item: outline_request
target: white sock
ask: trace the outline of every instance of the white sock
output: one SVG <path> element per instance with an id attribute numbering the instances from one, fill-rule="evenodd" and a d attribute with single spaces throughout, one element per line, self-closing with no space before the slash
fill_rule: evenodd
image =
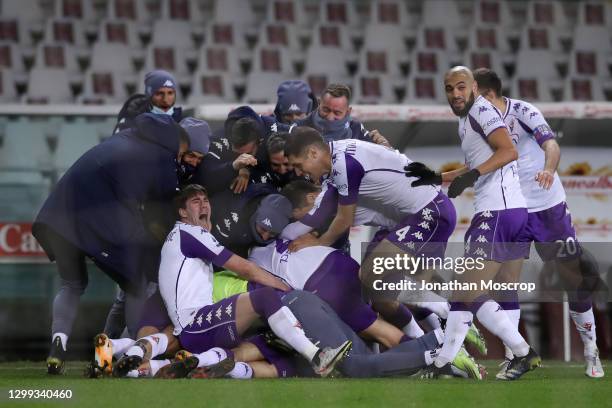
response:
<path id="1" fill-rule="evenodd" d="M 510 321 L 518 331 L 519 327 L 520 317 L 521 312 L 519 307 L 519 309 L 515 309 L 505 310 L 506 314 Z M 505 358 L 509 360 L 513 359 L 514 356 L 510 348 L 504 342 L 504 350 Z"/>
<path id="2" fill-rule="evenodd" d="M 455 357 L 462 345 L 469 328 L 473 320 L 473 314 L 469 311 L 451 311 L 449 312 L 444 335 L 445 339 L 439 354 L 435 360 L 436 367 L 441 367 L 454 360 Z"/>
<path id="3" fill-rule="evenodd" d="M 154 377 L 159 370 L 163 367 L 172 363 L 169 359 L 165 359 L 163 360 L 151 360 L 149 361 L 150 369 L 149 375 L 150 377 Z"/>
<path id="4" fill-rule="evenodd" d="M 528 354 L 529 350 L 529 346 L 519 332 L 517 328 L 510 320 L 506 313 L 496 301 L 488 300 L 481 305 L 476 314 L 476 316 L 483 325 L 492 333 L 501 339 L 511 350 L 514 356 L 522 357 Z"/>
<path id="5" fill-rule="evenodd" d="M 294 349 L 300 354 L 305 357 L 308 361 L 312 361 L 319 349 L 307 338 L 298 321 L 291 311 L 285 306 L 284 306 L 270 316 L 267 320 L 273 332 L 279 337 L 284 340 Z"/>
<path id="6" fill-rule="evenodd" d="M 440 349 L 436 349 L 432 350 L 427 350 L 424 352 L 425 360 L 425 364 L 428 366 L 434 363 L 435 360 L 439 353 Z"/>
<path id="7" fill-rule="evenodd" d="M 121 338 L 117 339 L 109 339 L 112 345 L 113 349 L 113 356 L 115 357 L 119 357 L 123 355 L 127 350 L 129 348 L 135 343 L 135 340 L 134 340 L 130 338 Z"/>
<path id="8" fill-rule="evenodd" d="M 66 351 L 66 349 L 68 337 L 65 333 L 57 332 L 52 335 L 52 342 L 58 336 L 59 336 L 62 344 L 63 350 Z"/>
<path id="9" fill-rule="evenodd" d="M 424 332 L 415 320 L 413 317 L 408 324 L 402 328 L 402 330 L 406 335 L 412 339 L 414 339 L 420 337 L 424 335 Z"/>
<path id="10" fill-rule="evenodd" d="M 440 319 L 437 314 L 433 313 L 430 313 L 424 320 L 431 328 L 433 330 L 437 329 L 442 327 L 441 326 Z"/>
<path id="11" fill-rule="evenodd" d="M 582 313 L 570 311 L 570 315 L 572 319 L 584 345 L 585 357 L 593 354 L 596 348 L 596 331 L 595 320 L 592 307 L 590 309 Z"/>
<path id="12" fill-rule="evenodd" d="M 434 295 L 439 297 L 439 300 L 433 301 L 425 301 L 416 303 L 416 306 L 427 309 L 431 311 L 443 319 L 448 319 L 448 314 L 450 310 L 450 306 L 448 302 L 443 298 L 437 295 Z"/>
<path id="13" fill-rule="evenodd" d="M 146 340 L 151 344 L 152 348 L 151 359 L 155 358 L 157 356 L 162 355 L 166 351 L 168 344 L 169 340 L 166 334 L 162 333 L 158 333 L 144 337 L 138 340 Z"/>
<path id="14" fill-rule="evenodd" d="M 242 362 L 236 362 L 235 367 L 227 374 L 230 378 L 237 379 L 248 379 L 252 378 L 254 373 L 252 367 L 248 363 Z"/>
<path id="15" fill-rule="evenodd" d="M 197 355 L 198 361 L 198 367 L 204 367 L 214 365 L 227 358 L 227 353 L 223 348 L 215 347 Z"/>
<path id="16" fill-rule="evenodd" d="M 138 356 L 142 358 L 144 358 L 144 352 L 139 346 L 135 345 L 132 345 L 125 353 L 125 355 L 132 356 Z"/>
<path id="17" fill-rule="evenodd" d="M 442 345 L 444 342 L 445 334 L 444 336 L 444 332 L 441 328 L 437 328 L 433 330 L 433 331 L 439 344 Z"/>

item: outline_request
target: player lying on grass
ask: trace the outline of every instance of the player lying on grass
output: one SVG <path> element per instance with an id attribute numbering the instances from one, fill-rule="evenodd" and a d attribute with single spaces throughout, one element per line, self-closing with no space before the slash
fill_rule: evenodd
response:
<path id="1" fill-rule="evenodd" d="M 517 153 L 507 128 L 496 108 L 481 96 L 477 96 L 477 85 L 470 70 L 465 67 L 454 67 L 445 74 L 444 83 L 448 102 L 454 114 L 459 117 L 459 135 L 465 156 L 466 167 L 440 174 L 429 169 L 421 163 L 412 163 L 406 167 L 406 176 L 418 178 L 412 185 L 440 185 L 444 181 L 451 182 L 448 192 L 450 198 L 458 197 L 467 187 L 475 186 L 475 214 L 465 236 L 466 249 L 464 256 L 485 258 L 482 270 L 469 270 L 457 277 L 458 282 L 465 283 L 493 280 L 503 268 L 521 269 L 522 263 L 521 247 L 516 245 L 527 220 L 527 213 L 525 200 L 521 192 L 516 166 Z M 510 347 L 515 357 L 509 364 L 503 379 L 514 380 L 541 364 L 540 358 L 520 334 L 499 304 L 491 298 L 485 288 L 467 291 L 455 291 L 445 330 L 447 340 L 432 366 L 432 375 L 437 376 L 447 371 L 475 316 L 489 330 Z"/>
<path id="2" fill-rule="evenodd" d="M 332 348 L 351 340 L 352 349 L 336 367 L 337 375 L 349 377 L 381 377 L 413 375 L 432 362 L 443 339 L 442 329 L 437 329 L 418 339 L 410 340 L 381 353 L 374 353 L 366 343 L 345 323 L 341 320 L 331 307 L 314 294 L 303 291 L 292 291 L 284 296 L 282 301 L 299 319 L 307 336 L 318 343 Z M 249 373 L 241 378 L 310 377 L 314 376 L 313 370 L 291 351 L 280 349 L 277 341 L 262 335 L 257 335 L 247 340 L 233 350 L 233 359 L 240 362 L 240 370 Z M 188 376 L 195 378 L 210 378 L 224 376 L 226 371 L 232 368 L 231 364 L 221 367 L 218 363 L 210 367 L 202 367 L 202 360 L 207 362 L 216 360 L 209 351 L 179 360 L 161 369 L 157 376 L 163 378 L 178 378 Z M 484 370 L 462 349 L 453 363 L 452 371 L 454 376 L 482 379 Z"/>
<path id="3" fill-rule="evenodd" d="M 281 303 L 279 293 L 273 289 L 288 290 L 288 286 L 277 278 L 250 262 L 233 254 L 219 244 L 207 230 L 210 226 L 210 207 L 205 189 L 197 185 L 189 185 L 182 190 L 176 200 L 179 218 L 174 228 L 169 234 L 163 247 L 159 271 L 159 289 L 175 329 L 173 334 L 178 337 L 182 346 L 190 352 L 199 353 L 215 347 L 230 349 L 241 342 L 240 336 L 260 317 L 265 319 L 274 333 L 285 341 L 312 365 L 317 375 L 327 376 L 351 345 L 349 341 L 335 349 L 320 349 L 306 337 L 294 315 Z M 248 280 L 266 286 L 247 293 L 235 295 L 216 303 L 212 302 L 213 276 L 213 263 L 231 271 Z M 140 365 L 142 356 L 128 356 L 118 361 L 113 370 L 114 376 L 123 376 Z"/>
<path id="4" fill-rule="evenodd" d="M 554 261 L 558 270 L 573 289 L 568 293 L 569 299 L 570 314 L 583 342 L 587 376 L 595 378 L 603 377 L 604 373 L 596 343 L 596 334 L 591 295 L 587 281 L 594 274 L 588 272 L 593 266 L 583 254 L 583 248 L 578 244 L 570 213 L 566 203 L 566 195 L 557 171 L 561 153 L 553 131 L 538 108 L 527 102 L 502 96 L 502 83 L 498 75 L 490 69 L 481 68 L 474 71 L 474 78 L 478 86 L 478 92 L 502 113 L 502 119 L 517 140 L 518 160 L 518 174 L 522 192 L 526 200 L 528 215 L 527 224 L 519 240 L 526 242 L 534 242 L 537 253 L 545 261 Z M 518 295 L 515 290 L 510 299 L 500 304 L 518 327 L 520 317 L 520 310 L 518 302 Z M 506 346 L 506 365 L 513 357 L 511 350 Z M 519 276 L 507 276 L 508 281 L 518 281 Z M 503 368 L 499 375 L 503 375 Z"/>

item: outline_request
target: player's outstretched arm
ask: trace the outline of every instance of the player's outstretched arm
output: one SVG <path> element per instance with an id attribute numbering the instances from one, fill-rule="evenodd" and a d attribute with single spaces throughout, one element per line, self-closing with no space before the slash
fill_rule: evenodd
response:
<path id="1" fill-rule="evenodd" d="M 289 286 L 273 275 L 267 272 L 253 263 L 239 256 L 234 254 L 227 261 L 223 266 L 226 269 L 234 272 L 243 278 L 249 281 L 259 283 L 266 286 L 285 291 L 292 290 Z"/>
<path id="2" fill-rule="evenodd" d="M 356 207 L 356 204 L 344 205 L 339 204 L 336 216 L 335 217 L 327 230 L 318 240 L 320 245 L 326 246 L 330 246 L 335 242 L 352 226 L 354 219 Z"/>
<path id="3" fill-rule="evenodd" d="M 547 190 L 551 187 L 554 180 L 554 175 L 557 170 L 561 155 L 558 143 L 553 139 L 549 139 L 542 144 L 541 147 L 545 153 L 545 163 L 544 168 L 536 174 L 536 179 L 541 187 Z"/>

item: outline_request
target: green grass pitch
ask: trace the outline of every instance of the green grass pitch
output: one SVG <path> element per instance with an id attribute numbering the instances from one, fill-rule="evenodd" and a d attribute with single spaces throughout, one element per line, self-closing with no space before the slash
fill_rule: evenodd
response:
<path id="1" fill-rule="evenodd" d="M 81 377 L 85 362 L 70 362 L 65 376 L 48 377 L 43 362 L 0 363 L 0 407 L 49 407 L 54 406 L 115 408 L 145 406 L 151 408 L 180 407 L 281 407 L 285 408 L 304 407 L 420 407 L 474 407 L 512 407 L 516 408 L 539 407 L 606 407 L 612 404 L 612 380 L 610 376 L 595 380 L 585 377 L 582 366 L 576 363 L 544 361 L 544 366 L 514 382 L 495 381 L 494 376 L 497 371 L 497 362 L 486 361 L 490 378 L 481 382 L 466 380 L 420 380 L 412 378 L 372 379 L 338 379 L 230 380 L 159 380 L 137 379 L 88 379 Z M 8 393 L 12 389 L 71 389 L 72 400 L 11 400 Z M 609 360 L 603 366 L 612 367 Z"/>

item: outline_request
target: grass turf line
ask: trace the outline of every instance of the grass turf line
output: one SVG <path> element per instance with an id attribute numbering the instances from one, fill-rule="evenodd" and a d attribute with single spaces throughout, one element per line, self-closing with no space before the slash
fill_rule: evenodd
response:
<path id="1" fill-rule="evenodd" d="M 612 378 L 590 379 L 584 376 L 584 369 L 575 363 L 569 364 L 547 361 L 544 366 L 514 382 L 495 381 L 494 376 L 497 371 L 496 361 L 486 361 L 490 377 L 484 382 L 465 380 L 421 380 L 409 378 L 362 379 L 297 379 L 240 381 L 227 379 L 217 380 L 88 379 L 81 376 L 85 362 L 72 362 L 68 364 L 67 376 L 47 377 L 44 362 L 21 362 L 0 364 L 0 408 L 11 406 L 21 407 L 80 406 L 109 408 L 120 407 L 188 407 L 192 406 L 207 407 L 316 407 L 364 406 L 369 407 L 415 407 L 444 406 L 449 408 L 466 407 L 512 407 L 607 406 L 612 400 Z M 8 389 L 71 389 L 74 397 L 70 400 L 35 400 L 17 401 L 8 399 Z M 609 360 L 603 366 L 612 367 Z"/>

